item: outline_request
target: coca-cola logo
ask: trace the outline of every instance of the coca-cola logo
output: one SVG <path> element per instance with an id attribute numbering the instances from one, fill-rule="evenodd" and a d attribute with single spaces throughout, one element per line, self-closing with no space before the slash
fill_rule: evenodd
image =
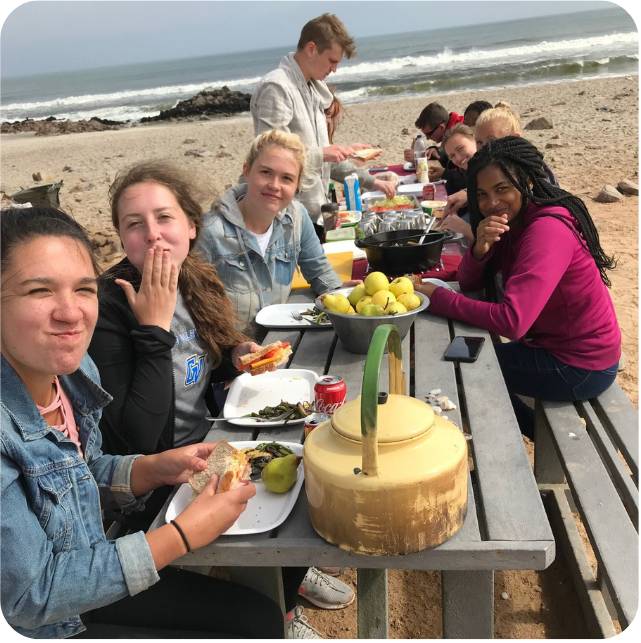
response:
<path id="1" fill-rule="evenodd" d="M 343 401 L 337 402 L 328 403 L 321 399 L 317 399 L 315 404 L 316 408 L 316 411 L 330 415 L 334 413 L 344 402 Z"/>

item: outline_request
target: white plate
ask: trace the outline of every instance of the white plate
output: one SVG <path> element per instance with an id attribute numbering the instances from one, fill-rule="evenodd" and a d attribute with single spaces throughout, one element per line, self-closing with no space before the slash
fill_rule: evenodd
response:
<path id="1" fill-rule="evenodd" d="M 440 279 L 436 278 L 423 278 L 421 283 L 426 283 L 428 282 L 436 286 L 443 287 L 449 290 L 454 290 L 452 286 L 446 282 Z"/>
<path id="2" fill-rule="evenodd" d="M 256 418 L 248 418 L 240 417 L 260 410 L 267 406 L 275 406 L 283 400 L 290 403 L 307 402 L 314 402 L 314 388 L 319 377 L 313 371 L 301 369 L 281 369 L 254 376 L 244 373 L 233 380 L 229 390 L 223 411 L 223 418 L 235 418 L 228 421 L 232 424 L 243 426 L 258 426 L 263 427 L 295 424 L 304 422 L 305 418 L 301 418 L 288 421 L 261 421 Z"/>
<path id="3" fill-rule="evenodd" d="M 266 490 L 262 481 L 256 481 L 256 495 L 250 499 L 245 510 L 234 524 L 223 535 L 239 535 L 259 533 L 273 529 L 282 523 L 290 513 L 297 499 L 304 480 L 304 469 L 301 462 L 298 467 L 298 476 L 295 485 L 285 494 L 272 493 Z M 193 498 L 193 491 L 188 483 L 183 483 L 173 497 L 166 511 L 165 517 L 166 523 L 174 519 L 189 505 Z M 256 446 L 264 441 L 245 441 L 229 442 L 233 446 L 239 449 Z M 302 456 L 303 448 L 301 444 L 281 441 L 277 442 L 288 447 L 297 455 Z"/>
<path id="4" fill-rule="evenodd" d="M 301 313 L 314 307 L 314 302 L 303 303 L 279 304 L 271 305 L 264 308 L 259 311 L 255 319 L 256 323 L 268 328 L 315 328 L 319 329 L 332 328 L 331 322 L 327 324 L 316 324 L 305 319 L 301 320 L 293 319 L 292 313 Z"/>
<path id="5" fill-rule="evenodd" d="M 412 162 L 404 162 L 403 167 L 404 170 L 407 171 L 411 171 L 415 169 L 414 163 Z"/>

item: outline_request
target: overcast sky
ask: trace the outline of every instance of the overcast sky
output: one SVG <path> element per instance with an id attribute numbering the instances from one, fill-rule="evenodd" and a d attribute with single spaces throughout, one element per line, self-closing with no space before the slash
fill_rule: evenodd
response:
<path id="1" fill-rule="evenodd" d="M 522 1 L 488 2 L 483 0 L 459 2 L 374 0 L 327 2 L 303 1 L 147 1 L 67 1 L 41 0 L 22 4 L 17 0 L 3 0 L 0 13 L 3 23 L 1 35 L 1 72 L 10 76 L 180 58 L 271 47 L 295 45 L 302 25 L 309 19 L 327 11 L 337 13 L 355 37 L 447 27 L 459 24 L 473 24 L 609 7 L 614 3 L 590 1 Z M 629 0 L 616 3 L 631 12 Z"/>

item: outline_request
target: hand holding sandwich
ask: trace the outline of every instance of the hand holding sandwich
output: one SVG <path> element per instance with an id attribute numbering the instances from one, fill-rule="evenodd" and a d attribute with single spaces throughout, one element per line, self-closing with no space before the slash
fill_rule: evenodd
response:
<path id="1" fill-rule="evenodd" d="M 245 479 L 246 466 L 240 457 L 228 457 L 238 452 L 223 441 L 190 445 L 169 450 L 161 453 L 137 458 L 132 465 L 130 483 L 133 494 L 139 496 L 159 486 L 177 484 L 193 480 L 202 473 L 207 472 L 202 488 L 192 502 L 175 520 L 179 527 L 170 523 L 149 532 L 145 535 L 158 571 L 189 551 L 197 549 L 211 542 L 228 529 L 245 509 L 248 501 L 256 492 L 255 485 Z M 224 457 L 214 457 L 217 452 L 222 452 Z M 223 479 L 227 485 L 220 484 Z M 222 464 L 222 468 L 214 467 Z"/>
<path id="2" fill-rule="evenodd" d="M 159 487 L 167 485 L 171 486 L 187 482 L 193 474 L 207 469 L 207 459 L 216 446 L 214 442 L 189 445 L 168 450 L 160 453 L 142 456 L 136 459 L 132 466 L 130 481 L 131 489 L 134 496 L 141 496 Z"/>
<path id="3" fill-rule="evenodd" d="M 249 340 L 248 342 L 244 342 L 236 346 L 231 352 L 231 357 L 233 365 L 238 371 L 243 370 L 242 358 L 249 354 L 258 352 L 263 348 L 258 344 Z"/>
<path id="4" fill-rule="evenodd" d="M 255 484 L 247 480 L 241 481 L 229 491 L 217 492 L 218 476 L 214 474 L 204 488 L 176 519 L 185 533 L 190 545 L 191 549 L 197 549 L 210 543 L 232 526 L 246 507 L 248 502 L 256 493 Z"/>
<path id="5" fill-rule="evenodd" d="M 255 375 L 275 370 L 277 368 L 286 364 L 292 352 L 289 342 L 285 341 L 277 341 L 265 346 L 257 346 L 257 349 L 239 356 L 237 368 L 242 371 Z"/>

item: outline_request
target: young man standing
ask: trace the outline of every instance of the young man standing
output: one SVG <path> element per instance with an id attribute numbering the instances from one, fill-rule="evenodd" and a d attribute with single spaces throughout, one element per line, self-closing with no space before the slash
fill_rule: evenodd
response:
<path id="1" fill-rule="evenodd" d="M 329 143 L 325 111 L 331 104 L 333 96 L 324 80 L 330 73 L 335 72 L 343 57 L 351 58 L 355 53 L 355 44 L 342 22 L 333 14 L 326 13 L 305 23 L 301 32 L 296 51 L 282 58 L 278 68 L 270 72 L 260 81 L 251 98 L 250 108 L 256 135 L 271 129 L 279 129 L 298 134 L 305 145 L 307 154 L 307 166 L 297 198 L 304 204 L 315 224 L 319 222 L 321 204 L 326 203 L 330 174 L 330 164 L 344 161 L 357 149 L 366 145 L 346 146 Z"/>

